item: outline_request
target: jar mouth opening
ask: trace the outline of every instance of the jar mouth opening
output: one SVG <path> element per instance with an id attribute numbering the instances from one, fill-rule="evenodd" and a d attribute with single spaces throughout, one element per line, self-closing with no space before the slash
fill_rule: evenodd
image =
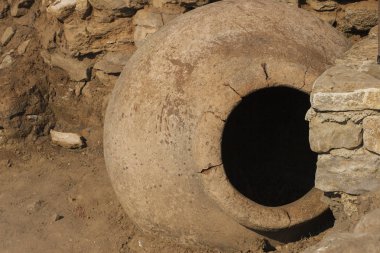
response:
<path id="1" fill-rule="evenodd" d="M 324 193 L 314 187 L 314 183 L 317 157 L 311 150 L 308 139 L 308 123 L 305 119 L 306 112 L 310 107 L 309 96 L 307 92 L 288 86 L 279 85 L 274 87 L 259 89 L 243 97 L 232 110 L 220 131 L 220 153 L 222 163 L 202 171 L 202 181 L 206 192 L 224 212 L 244 226 L 256 231 L 271 232 L 298 227 L 302 224 L 308 223 L 329 210 L 327 204 L 321 201 Z"/>
<path id="2" fill-rule="evenodd" d="M 309 94 L 290 87 L 279 86 L 258 90 L 242 98 L 239 104 L 232 110 L 227 119 L 223 131 L 221 145 L 221 153 L 224 170 L 229 181 L 236 190 L 249 199 L 261 205 L 271 207 L 281 206 L 292 203 L 307 194 L 314 186 L 317 158 L 317 154 L 310 149 L 309 140 L 309 130 L 308 123 L 305 119 L 306 113 L 310 107 Z"/>

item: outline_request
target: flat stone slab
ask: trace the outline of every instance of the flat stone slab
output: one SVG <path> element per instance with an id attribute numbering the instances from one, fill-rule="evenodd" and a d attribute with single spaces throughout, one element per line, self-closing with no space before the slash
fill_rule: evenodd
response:
<path id="1" fill-rule="evenodd" d="M 332 149 L 346 148 L 349 149 L 356 148 L 362 144 L 362 127 L 350 121 L 345 123 L 327 122 L 323 122 L 320 118 L 316 117 L 310 121 L 309 140 L 311 149 L 315 152 L 320 153 L 324 153 L 329 151 Z"/>
<path id="2" fill-rule="evenodd" d="M 375 110 L 380 110 L 380 80 L 370 75 L 345 66 L 335 66 L 326 71 L 315 81 L 311 98 L 311 104 L 314 109 L 318 111 L 350 111 L 370 109 Z"/>
<path id="3" fill-rule="evenodd" d="M 380 186 L 380 157 L 370 152 L 360 149 L 362 150 L 352 151 L 351 155 L 345 157 L 336 155 L 326 154 L 319 155 L 317 165 L 317 170 L 316 174 L 315 187 L 326 192 L 343 192 L 351 194 L 361 194 L 365 192 L 372 191 Z"/>

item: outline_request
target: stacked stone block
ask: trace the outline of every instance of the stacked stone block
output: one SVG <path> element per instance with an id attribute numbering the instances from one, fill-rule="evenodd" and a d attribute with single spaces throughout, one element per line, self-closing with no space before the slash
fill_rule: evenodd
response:
<path id="1" fill-rule="evenodd" d="M 380 67 L 372 58 L 354 60 L 353 55 L 358 52 L 358 48 L 354 48 L 346 54 L 345 59 L 339 60 L 339 64 L 329 69 L 315 81 L 311 97 L 311 108 L 308 113 L 307 118 L 310 123 L 309 137 L 311 149 L 319 154 L 316 175 L 316 187 L 326 192 L 342 192 L 355 195 L 374 190 L 380 186 L 380 80 L 377 75 L 380 71 Z M 367 51 L 377 39 L 369 38 L 362 45 L 361 50 Z M 376 55 L 376 51 L 370 49 L 374 59 Z"/>

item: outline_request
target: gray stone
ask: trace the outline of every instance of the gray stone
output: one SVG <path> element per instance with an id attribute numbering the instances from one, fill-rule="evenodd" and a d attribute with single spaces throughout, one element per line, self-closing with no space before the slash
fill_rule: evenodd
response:
<path id="1" fill-rule="evenodd" d="M 380 89 L 370 88 L 368 89 L 357 90 L 353 92 L 335 93 L 314 93 L 312 96 L 312 104 L 313 108 L 319 111 L 339 111 L 362 110 L 371 109 L 376 110 L 380 110 Z"/>
<path id="2" fill-rule="evenodd" d="M 311 95 L 311 103 L 313 108 L 318 111 L 350 111 L 370 109 L 379 110 L 380 108 L 380 80 L 368 74 L 357 71 L 345 66 L 335 66 L 326 71 L 315 81 L 312 94 Z"/>
<path id="3" fill-rule="evenodd" d="M 74 133 L 70 133 L 60 132 L 54 130 L 50 130 L 50 134 L 52 142 L 52 143 L 65 148 L 73 149 L 80 148 L 84 146 L 84 142 L 82 138 L 79 134 Z"/>
<path id="4" fill-rule="evenodd" d="M 339 191 L 351 194 L 359 194 L 373 190 L 380 186 L 380 156 L 361 149 L 356 151 L 349 157 L 336 156 L 329 154 L 319 155 L 317 164 L 317 168 L 315 184 L 316 188 L 326 192 L 330 192 Z"/>
<path id="5" fill-rule="evenodd" d="M 380 155 L 380 116 L 369 116 L 371 117 L 366 117 L 363 121 L 363 128 L 364 132 L 363 136 L 364 142 L 364 148 L 365 148 L 370 151 L 374 152 Z"/>
<path id="6" fill-rule="evenodd" d="M 94 69 L 101 70 L 106 73 L 111 74 L 117 74 L 121 72 L 124 66 L 127 62 L 131 56 L 132 52 L 127 53 L 123 52 L 108 52 L 105 56 L 94 65 Z"/>
<path id="7" fill-rule="evenodd" d="M 362 127 L 350 121 L 341 124 L 333 122 L 322 122 L 321 118 L 316 117 L 311 120 L 310 124 L 309 136 L 309 140 L 311 148 L 314 152 L 320 153 L 324 153 L 329 151 L 332 149 L 344 148 L 351 149 L 359 146 L 362 142 Z"/>
<path id="8" fill-rule="evenodd" d="M 16 29 L 12 27 L 7 27 L 2 36 L 0 40 L 0 42 L 2 46 L 6 46 L 10 41 L 14 35 L 16 31 Z"/>

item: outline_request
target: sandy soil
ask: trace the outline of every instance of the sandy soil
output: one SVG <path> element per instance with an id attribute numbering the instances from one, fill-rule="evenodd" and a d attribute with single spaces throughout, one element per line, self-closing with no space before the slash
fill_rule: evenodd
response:
<path id="1" fill-rule="evenodd" d="M 101 146 L 89 147 L 79 150 L 69 150 L 51 145 L 49 137 L 41 137 L 33 144 L 14 144 L 0 149 L 0 253 L 17 253 L 26 252 L 30 253 L 53 252 L 138 252 L 219 252 L 218 250 L 199 248 L 185 248 L 159 238 L 155 238 L 142 234 L 126 215 L 118 202 L 114 193 L 106 171 Z M 277 252 L 298 252 L 321 239 L 317 237 L 280 247 Z M 251 252 L 264 252 L 264 249 L 254 248 Z"/>
<path id="2" fill-rule="evenodd" d="M 106 171 L 101 147 L 92 148 L 88 147 L 81 150 L 69 150 L 58 147 L 52 146 L 49 139 L 45 137 L 39 139 L 37 143 L 27 145 L 19 144 L 0 149 L 0 253 L 7 253 L 27 252 L 31 253 L 52 252 L 185 252 L 219 252 L 212 250 L 183 248 L 165 240 L 151 237 L 142 234 L 126 216 L 114 193 Z"/>

